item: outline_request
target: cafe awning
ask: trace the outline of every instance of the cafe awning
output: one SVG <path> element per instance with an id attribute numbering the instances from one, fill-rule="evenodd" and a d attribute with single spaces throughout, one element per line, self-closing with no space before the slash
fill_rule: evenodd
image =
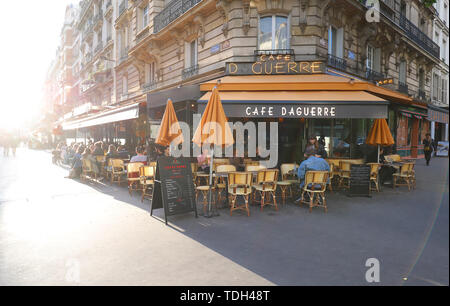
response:
<path id="1" fill-rule="evenodd" d="M 389 102 L 381 98 L 364 91 L 347 91 L 324 90 L 320 91 L 224 91 L 220 92 L 220 96 L 225 112 L 228 117 L 255 117 L 268 118 L 272 117 L 303 118 L 387 118 L 387 107 Z M 199 99 L 199 112 L 203 111 L 212 92 L 208 92 Z"/>
<path id="2" fill-rule="evenodd" d="M 139 117 L 139 103 L 135 103 L 130 105 L 119 107 L 115 109 L 103 112 L 81 119 L 63 123 L 63 130 L 71 130 L 88 127 L 128 120 L 135 119 Z"/>
<path id="3" fill-rule="evenodd" d="M 437 122 L 445 124 L 448 124 L 449 122 L 449 114 L 447 109 L 444 109 L 436 106 L 430 105 L 428 105 L 428 114 L 427 119 L 430 121 Z"/>

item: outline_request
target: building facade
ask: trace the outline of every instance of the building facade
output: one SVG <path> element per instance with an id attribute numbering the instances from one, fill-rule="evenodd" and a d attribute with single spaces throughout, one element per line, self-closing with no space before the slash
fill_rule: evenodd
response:
<path id="1" fill-rule="evenodd" d="M 370 86 L 370 92 L 378 98 L 382 97 L 389 105 L 385 116 L 396 139 L 395 149 L 400 155 L 417 157 L 422 154 L 421 140 L 430 128 L 427 105 L 433 100 L 433 71 L 442 64 L 440 43 L 433 40 L 437 7 L 425 7 L 420 0 L 387 0 L 381 1 L 331 0 L 131 0 L 105 1 L 81 1 L 76 25 L 80 33 L 80 93 L 79 106 L 89 102 L 107 115 L 113 110 L 134 105 L 141 111 L 146 108 L 145 118 L 138 114 L 119 129 L 140 130 L 139 135 L 153 136 L 163 112 L 167 98 L 172 98 L 178 117 L 192 125 L 192 114 L 202 111 L 200 96 L 208 91 L 207 83 L 230 75 L 229 62 L 242 66 L 270 56 L 284 56 L 297 63 L 322 63 L 325 67 L 321 74 L 338 76 L 363 88 Z M 307 134 L 328 133 L 329 151 L 332 155 L 345 134 L 351 135 L 355 142 L 362 143 L 374 116 L 368 115 L 355 121 L 339 118 L 322 121 L 313 119 L 304 121 L 299 125 L 290 119 L 277 118 L 282 127 L 292 126 L 293 135 L 286 138 L 285 143 L 295 142 L 300 151 Z M 283 63 L 265 67 L 266 80 L 274 87 L 276 74 L 289 74 L 281 68 Z M 65 123 L 68 129 L 88 128 L 89 116 L 74 118 Z M 322 85 L 338 86 L 341 81 L 324 77 Z M 244 115 L 247 120 L 263 120 Z M 96 116 L 91 124 L 100 125 Z M 298 140 L 298 134 L 303 134 L 303 140 Z M 109 32 L 112 42 L 108 46 Z M 349 157 L 354 153 L 347 152 Z"/>

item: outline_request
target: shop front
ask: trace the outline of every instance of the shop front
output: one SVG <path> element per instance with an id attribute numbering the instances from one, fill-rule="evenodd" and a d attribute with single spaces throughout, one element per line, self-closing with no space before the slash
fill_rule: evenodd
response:
<path id="1" fill-rule="evenodd" d="M 145 103 L 131 103 L 131 104 L 100 112 L 85 117 L 67 121 L 62 126 L 63 130 L 73 133 L 78 136 L 78 140 L 86 141 L 88 139 L 92 139 L 95 141 L 104 141 L 110 143 L 116 143 L 125 144 L 134 147 L 140 144 L 144 143 L 146 135 L 147 116 Z"/>
<path id="2" fill-rule="evenodd" d="M 436 142 L 443 141 L 443 142 L 448 141 L 448 128 L 449 118 L 448 109 L 446 109 L 431 105 L 428 105 L 428 111 L 427 116 L 429 121 L 431 125 L 431 136 Z"/>
<path id="3" fill-rule="evenodd" d="M 367 85 L 363 81 L 322 73 L 315 74 L 291 75 L 266 75 L 228 76 L 202 84 L 200 89 L 206 92 L 198 101 L 198 110 L 201 114 L 206 106 L 214 86 L 218 87 L 224 110 L 230 122 L 278 122 L 278 154 L 280 163 L 301 161 L 309 136 L 315 136 L 323 144 L 329 157 L 350 158 L 363 158 L 375 153 L 377 149 L 365 146 L 365 140 L 374 119 L 381 118 L 388 118 L 389 101 L 365 90 Z M 269 123 L 264 126 L 269 130 Z M 266 136 L 273 132 L 268 130 Z M 387 97 L 389 92 L 383 92 Z"/>

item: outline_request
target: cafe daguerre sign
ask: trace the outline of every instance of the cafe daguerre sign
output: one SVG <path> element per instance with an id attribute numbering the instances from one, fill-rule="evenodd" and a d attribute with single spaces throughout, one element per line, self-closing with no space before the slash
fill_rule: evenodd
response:
<path id="1" fill-rule="evenodd" d="M 295 74 L 314 74 L 325 73 L 325 63 L 320 61 L 295 61 L 292 55 L 259 55 L 254 62 L 232 62 L 226 63 L 226 75 L 272 75 Z"/>

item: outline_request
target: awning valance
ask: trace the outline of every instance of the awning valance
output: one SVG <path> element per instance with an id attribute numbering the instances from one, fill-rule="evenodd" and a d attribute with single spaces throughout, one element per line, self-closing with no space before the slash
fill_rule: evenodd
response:
<path id="1" fill-rule="evenodd" d="M 255 117 L 268 118 L 272 117 L 301 118 L 386 118 L 388 101 L 363 91 L 224 91 L 219 93 L 224 107 L 225 112 L 228 117 Z M 203 111 L 212 93 L 208 92 L 198 101 L 199 105 L 199 112 Z"/>
<path id="2" fill-rule="evenodd" d="M 102 113 L 98 113 L 92 116 L 78 120 L 67 122 L 62 125 L 64 130 L 71 130 L 93 126 L 122 121 L 128 120 L 135 119 L 139 117 L 139 102 L 131 105 L 120 107 L 113 110 L 107 111 Z"/>
<path id="3" fill-rule="evenodd" d="M 448 110 L 447 110 L 437 107 L 429 105 L 428 108 L 428 115 L 427 119 L 430 121 L 442 123 L 447 124 L 449 123 L 449 117 Z"/>

